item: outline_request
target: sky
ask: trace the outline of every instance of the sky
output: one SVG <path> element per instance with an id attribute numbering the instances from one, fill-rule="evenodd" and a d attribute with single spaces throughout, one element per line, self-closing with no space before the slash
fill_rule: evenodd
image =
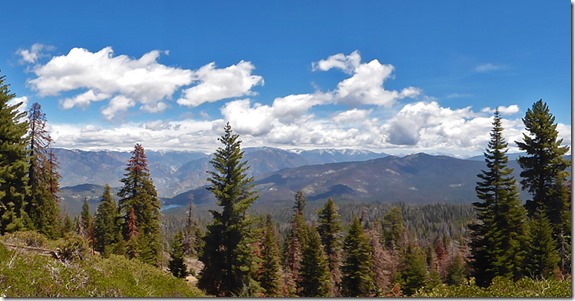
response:
<path id="1" fill-rule="evenodd" d="M 520 118 L 540 98 L 547 103 L 558 124 L 559 137 L 571 145 L 571 4 L 567 1 L 493 1 L 356 0 L 276 1 L 145 1 L 11 1 L 4 3 L 0 33 L 0 71 L 23 109 L 38 101 L 46 115 L 55 147 L 89 150 L 99 149 L 130 150 L 138 142 L 147 149 L 215 152 L 227 121 L 241 138 L 243 147 L 266 146 L 287 149 L 362 149 L 391 154 L 430 153 L 464 157 L 481 155 L 487 146 L 494 111 L 498 107 L 503 117 L 504 136 L 512 153 L 518 151 L 514 142 L 521 139 L 524 126 Z"/>

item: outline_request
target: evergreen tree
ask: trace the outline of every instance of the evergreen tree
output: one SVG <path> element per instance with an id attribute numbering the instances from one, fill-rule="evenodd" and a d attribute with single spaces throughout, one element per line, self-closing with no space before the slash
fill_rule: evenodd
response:
<path id="1" fill-rule="evenodd" d="M 261 252 L 262 261 L 261 272 L 259 276 L 259 281 L 261 286 L 265 291 L 265 295 L 268 297 L 276 297 L 281 296 L 282 277 L 281 264 L 279 255 L 278 240 L 276 235 L 276 231 L 274 223 L 269 213 L 266 217 L 264 233 Z"/>
<path id="2" fill-rule="evenodd" d="M 525 252 L 522 245 L 525 239 L 525 211 L 521 205 L 515 179 L 511 174 L 513 170 L 508 167 L 507 144 L 502 136 L 502 127 L 499 113 L 497 109 L 494 115 L 493 128 L 490 141 L 485 153 L 485 160 L 488 170 L 484 170 L 478 176 L 480 180 L 476 187 L 477 197 L 482 201 L 473 203 L 477 213 L 478 222 L 471 225 L 472 234 L 471 251 L 471 263 L 478 286 L 487 286 L 495 276 L 500 276 L 518 279 L 521 275 L 521 267 Z"/>
<path id="3" fill-rule="evenodd" d="M 29 126 L 29 165 L 28 176 L 31 192 L 27 197 L 27 202 L 26 211 L 32 220 L 34 228 L 39 232 L 54 240 L 60 234 L 59 223 L 54 222 L 60 220 L 60 215 L 57 195 L 59 174 L 56 170 L 57 164 L 57 160 L 55 154 L 50 151 L 52 140 L 46 128 L 46 117 L 38 103 L 34 103 L 30 109 L 28 114 Z"/>
<path id="4" fill-rule="evenodd" d="M 384 296 L 384 294 L 389 288 L 389 275 L 392 272 L 388 270 L 386 264 L 388 260 L 384 249 L 381 243 L 382 240 L 379 231 L 379 226 L 377 223 L 373 223 L 369 233 L 370 247 L 372 251 L 372 256 L 371 269 L 373 274 L 373 278 L 376 291 L 376 296 Z"/>
<path id="5" fill-rule="evenodd" d="M 74 231 L 74 224 L 72 219 L 68 212 L 66 212 L 63 219 L 62 224 L 61 231 L 61 236 L 64 237 L 68 233 L 70 233 Z"/>
<path id="6" fill-rule="evenodd" d="M 171 273 L 176 277 L 180 278 L 184 278 L 189 275 L 187 267 L 184 261 L 183 238 L 183 233 L 180 231 L 178 231 L 174 239 L 172 246 L 172 250 L 170 253 L 171 258 L 168 264 L 168 268 Z"/>
<path id="7" fill-rule="evenodd" d="M 136 244 L 133 237 L 129 237 L 129 221 L 132 208 L 135 215 L 135 226 L 138 231 L 138 258 L 144 262 L 158 266 L 161 260 L 162 248 L 160 233 L 160 202 L 155 188 L 151 178 L 144 149 L 140 144 L 136 144 L 128 163 L 124 177 L 121 181 L 124 185 L 118 194 L 120 199 L 118 203 L 119 211 L 124 215 L 124 235 L 133 251 Z"/>
<path id="8" fill-rule="evenodd" d="M 247 173 L 248 167 L 246 161 L 242 162 L 243 156 L 238 135 L 233 133 L 229 123 L 224 127 L 225 134 L 218 139 L 224 146 L 217 149 L 211 162 L 215 171 L 208 171 L 210 185 L 207 189 L 215 195 L 217 205 L 222 207 L 222 212 L 211 210 L 213 218 L 205 237 L 205 246 L 200 258 L 204 264 L 198 286 L 209 294 L 220 296 L 247 295 L 255 295 L 259 288 L 255 281 L 256 263 L 252 248 L 255 238 L 252 222 L 247 210 L 257 197 L 253 189 L 253 177 L 248 177 Z"/>
<path id="9" fill-rule="evenodd" d="M 343 265 L 341 269 L 342 273 L 342 295 L 346 297 L 356 297 L 361 296 L 366 297 L 374 293 L 375 288 L 373 282 L 373 276 L 371 268 L 371 261 L 372 263 L 370 241 L 366 234 L 362 228 L 360 220 L 355 216 L 345 238 L 343 248 L 345 255 Z"/>
<path id="10" fill-rule="evenodd" d="M 522 169 L 521 176 L 522 188 L 528 191 L 533 197 L 524 204 L 529 217 L 533 217 L 539 207 L 543 208 L 553 229 L 553 236 L 558 244 L 557 249 L 564 249 L 565 243 L 570 244 L 571 238 L 571 214 L 569 190 L 566 185 L 569 174 L 567 169 L 572 163 L 563 157 L 569 150 L 569 146 L 561 146 L 563 139 L 558 139 L 557 124 L 546 103 L 539 99 L 526 113 L 522 120 L 529 134 L 523 134 L 523 141 L 516 141 L 520 150 L 525 151 L 528 155 L 519 157 L 518 162 Z M 570 255 L 563 251 L 562 268 L 564 272 L 570 272 L 570 268 L 565 263 L 570 261 Z"/>
<path id="11" fill-rule="evenodd" d="M 303 250 L 302 255 L 301 267 L 297 284 L 299 295 L 303 297 L 325 297 L 329 296 L 331 284 L 327 258 L 321 244 L 321 240 L 317 230 L 313 227 L 308 228 L 307 242 Z"/>
<path id="12" fill-rule="evenodd" d="M 197 241 L 196 233 L 196 229 L 198 226 L 192 216 L 193 208 L 193 204 L 194 203 L 190 202 L 187 212 L 186 227 L 185 225 L 183 236 L 183 241 L 184 255 L 190 256 L 197 255 L 196 249 L 196 239 Z"/>
<path id="13" fill-rule="evenodd" d="M 112 253 L 112 248 L 116 241 L 117 234 L 119 230 L 116 221 L 117 207 L 115 202 L 112 197 L 110 186 L 106 183 L 104 194 L 103 192 L 102 198 L 95 215 L 95 227 L 94 231 L 95 241 L 95 250 L 106 256 Z"/>
<path id="14" fill-rule="evenodd" d="M 295 193 L 295 200 L 293 208 L 294 212 L 290 226 L 288 230 L 287 237 L 285 241 L 283 253 L 285 276 L 284 285 L 288 290 L 285 295 L 292 296 L 296 294 L 296 284 L 299 279 L 299 274 L 301 266 L 302 253 L 307 241 L 307 229 L 303 212 L 306 204 L 306 198 L 302 190 Z"/>
<path id="15" fill-rule="evenodd" d="M 86 238 L 90 239 L 90 233 L 92 233 L 91 229 L 93 225 L 93 218 L 90 212 L 90 208 L 89 205 L 87 197 L 86 199 L 85 197 L 81 212 L 80 219 L 79 221 L 81 225 L 80 229 L 81 229 L 79 234 Z"/>
<path id="16" fill-rule="evenodd" d="M 400 207 L 394 206 L 387 211 L 383 218 L 383 230 L 382 232 L 384 240 L 384 244 L 386 248 L 390 249 L 394 249 L 400 246 L 402 242 L 402 238 L 405 232 L 405 228 L 404 224 L 403 215 Z"/>
<path id="17" fill-rule="evenodd" d="M 139 233 L 137 223 L 137 219 L 134 207 L 130 207 L 130 210 L 128 215 L 127 226 L 127 233 L 128 237 L 127 242 L 125 247 L 126 251 L 126 254 L 130 259 L 135 258 L 139 258 L 141 250 L 139 240 L 138 241 Z"/>
<path id="18" fill-rule="evenodd" d="M 448 266 L 447 269 L 446 283 L 449 285 L 457 286 L 465 283 L 466 276 L 465 269 L 465 264 L 460 254 L 457 252 Z"/>
<path id="19" fill-rule="evenodd" d="M 402 290 L 405 295 L 409 296 L 416 292 L 419 289 L 425 287 L 427 278 L 427 273 L 425 261 L 425 256 L 418 247 L 410 245 L 407 248 L 405 256 L 403 259 L 402 264 L 403 268 L 402 268 L 400 273 L 401 285 Z"/>
<path id="20" fill-rule="evenodd" d="M 342 233 L 341 235 L 342 228 L 339 214 L 333 200 L 329 198 L 324 207 L 319 211 L 318 220 L 319 223 L 317 228 L 325 252 L 328 258 L 328 264 L 331 276 L 332 288 L 331 296 L 340 296 L 339 288 L 341 284 L 341 275 L 340 271 L 341 257 L 341 241 Z"/>
<path id="21" fill-rule="evenodd" d="M 525 261 L 526 274 L 534 278 L 547 278 L 553 275 L 558 266 L 559 260 L 560 260 L 558 250 L 556 249 L 557 245 L 552 236 L 552 228 L 544 211 L 540 206 L 535 213 L 529 224 L 529 241 L 527 245 L 527 253 Z"/>
<path id="22" fill-rule="evenodd" d="M 16 110 L 22 103 L 12 104 L 8 103 L 16 96 L 11 93 L 8 86 L 5 82 L 5 76 L 0 76 L 0 220 L 0 234 L 25 229 L 26 225 L 30 225 L 31 222 L 25 210 L 26 206 L 26 198 L 30 191 L 28 176 L 29 165 L 27 148 L 28 142 L 26 136 L 28 128 L 28 124 L 24 119 L 26 113 Z"/>

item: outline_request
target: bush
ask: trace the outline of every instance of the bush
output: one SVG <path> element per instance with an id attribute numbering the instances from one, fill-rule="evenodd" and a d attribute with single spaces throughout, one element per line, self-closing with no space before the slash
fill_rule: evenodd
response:
<path id="1" fill-rule="evenodd" d="M 41 247 L 45 246 L 47 242 L 47 238 L 43 235 L 37 232 L 33 231 L 19 231 L 9 234 L 7 234 L 4 239 L 10 243 L 19 244 L 23 241 L 26 246 L 33 247 Z"/>
<path id="2" fill-rule="evenodd" d="M 56 252 L 59 257 L 62 261 L 66 261 L 83 260 L 87 257 L 90 251 L 89 245 L 87 241 L 82 237 L 76 234 L 72 234 L 66 236 L 63 241 L 60 245 Z"/>

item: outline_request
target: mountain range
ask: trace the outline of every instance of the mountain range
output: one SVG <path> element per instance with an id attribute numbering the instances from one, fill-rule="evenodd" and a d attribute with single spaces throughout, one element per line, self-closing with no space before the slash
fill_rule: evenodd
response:
<path id="1" fill-rule="evenodd" d="M 292 203 L 295 192 L 301 190 L 305 192 L 310 202 L 331 198 L 340 201 L 429 203 L 439 202 L 456 203 L 470 203 L 476 200 L 475 191 L 477 176 L 485 166 L 482 156 L 467 159 L 430 155 L 422 153 L 400 157 L 367 151 L 349 150 L 286 150 L 265 147 L 261 148 L 246 148 L 244 157 L 250 167 L 249 172 L 254 178 L 259 197 L 255 204 L 267 205 Z M 57 153 L 60 163 L 60 167 L 63 205 L 70 213 L 79 212 L 84 198 L 88 199 L 92 209 L 96 208 L 106 183 L 118 189 L 125 167 L 130 156 L 129 152 L 99 151 L 85 151 L 58 149 Z M 202 153 L 192 152 L 161 152 L 147 151 L 149 168 L 164 209 L 185 206 L 191 202 L 201 206 L 215 203 L 213 197 L 205 188 L 207 175 L 206 171 L 210 169 L 210 156 Z M 521 170 L 514 159 L 510 159 L 510 167 L 514 168 L 514 174 L 517 180 Z M 529 196 L 522 191 L 522 199 L 526 200 Z M 510 158 L 516 158 L 519 154 L 509 154 Z"/>
<path id="2" fill-rule="evenodd" d="M 67 187 L 85 184 L 103 185 L 108 184 L 112 187 L 121 186 L 120 181 L 124 176 L 126 166 L 130 156 L 130 152 L 106 151 L 86 151 L 62 149 L 56 148 L 55 152 L 59 162 L 59 171 L 62 176 L 60 183 L 62 187 Z M 163 197 L 172 197 L 178 194 L 207 184 L 206 173 L 210 168 L 210 155 L 198 152 L 168 152 L 146 151 L 150 172 L 159 195 Z M 291 151 L 274 148 L 264 147 L 260 148 L 246 148 L 244 158 L 250 165 L 249 173 L 253 176 L 257 176 L 282 169 L 298 167 L 305 165 L 364 160 L 387 156 L 386 155 L 368 151 L 348 150 L 297 150 Z"/>

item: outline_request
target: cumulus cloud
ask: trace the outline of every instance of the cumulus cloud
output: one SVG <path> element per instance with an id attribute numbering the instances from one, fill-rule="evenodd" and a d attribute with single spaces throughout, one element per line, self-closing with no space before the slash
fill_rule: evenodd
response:
<path id="1" fill-rule="evenodd" d="M 115 115 L 114 110 L 124 110 L 128 107 L 133 107 L 137 102 L 141 103 L 144 109 L 156 108 L 156 112 L 163 107 L 159 104 L 162 100 L 171 98 L 174 92 L 180 87 L 192 83 L 192 71 L 166 66 L 157 62 L 161 52 L 156 50 L 146 53 L 138 59 L 122 55 L 115 56 L 112 47 L 106 47 L 96 53 L 82 48 L 72 48 L 68 54 L 54 57 L 44 65 L 39 65 L 33 70 L 37 77 L 28 81 L 31 87 L 38 92 L 40 96 L 56 96 L 66 92 L 81 92 L 73 96 L 60 100 L 61 108 L 68 109 L 78 106 L 85 108 L 92 102 L 110 99 L 110 104 L 102 112 L 107 119 Z"/>
<path id="2" fill-rule="evenodd" d="M 376 59 L 366 63 L 361 63 L 361 58 L 358 52 L 355 51 L 349 55 L 338 54 L 330 56 L 329 58 L 312 64 L 314 70 L 326 71 L 332 68 L 340 69 L 352 76 L 340 82 L 334 92 L 334 100 L 339 103 L 351 105 L 374 105 L 387 107 L 391 107 L 398 100 L 405 98 L 413 98 L 417 96 L 421 93 L 421 89 L 414 87 L 409 87 L 405 88 L 400 91 L 392 90 L 386 90 L 384 87 L 384 81 L 391 77 L 394 68 L 392 65 L 382 64 Z"/>
<path id="3" fill-rule="evenodd" d="M 213 102 L 224 99 L 246 96 L 255 94 L 250 90 L 255 86 L 264 84 L 263 77 L 251 74 L 255 67 L 251 62 L 241 61 L 237 65 L 233 65 L 223 69 L 216 69 L 215 62 L 202 67 L 194 73 L 194 80 L 200 83 L 183 91 L 183 96 L 177 100 L 177 104 L 195 107 L 207 102 Z"/>

